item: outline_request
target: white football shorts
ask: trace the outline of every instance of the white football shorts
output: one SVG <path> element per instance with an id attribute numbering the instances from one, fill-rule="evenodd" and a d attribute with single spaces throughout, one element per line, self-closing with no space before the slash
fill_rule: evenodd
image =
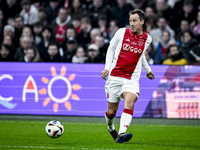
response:
<path id="1" fill-rule="evenodd" d="M 123 99 L 122 93 L 125 92 L 130 92 L 136 95 L 138 99 L 140 91 L 139 86 L 139 81 L 136 81 L 120 77 L 110 76 L 109 76 L 107 80 L 106 79 L 105 90 L 107 99 L 109 102 L 116 103 L 120 101 L 122 99 Z"/>

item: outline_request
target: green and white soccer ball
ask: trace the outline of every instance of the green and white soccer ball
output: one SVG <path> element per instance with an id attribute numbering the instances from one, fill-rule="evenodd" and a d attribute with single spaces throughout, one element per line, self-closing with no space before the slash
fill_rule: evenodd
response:
<path id="1" fill-rule="evenodd" d="M 46 133 L 49 137 L 53 138 L 57 138 L 61 136 L 62 135 L 64 131 L 64 127 L 61 122 L 56 120 L 51 120 L 53 121 L 48 122 L 45 128 Z"/>

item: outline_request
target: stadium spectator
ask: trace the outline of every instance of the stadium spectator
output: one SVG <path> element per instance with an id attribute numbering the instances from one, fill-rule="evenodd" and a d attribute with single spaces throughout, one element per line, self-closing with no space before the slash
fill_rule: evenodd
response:
<path id="1" fill-rule="evenodd" d="M 21 36 L 23 27 L 24 27 L 24 24 L 23 17 L 18 14 L 16 15 L 15 15 L 14 19 L 15 23 L 14 28 L 15 26 L 15 38 L 19 43 L 19 40 Z"/>
<path id="2" fill-rule="evenodd" d="M 80 34 L 81 28 L 81 18 L 79 17 L 73 17 L 72 21 L 72 25 L 76 30 L 77 35 L 79 32 Z"/>
<path id="3" fill-rule="evenodd" d="M 73 0 L 72 3 L 71 7 L 68 9 L 69 14 L 72 18 L 73 19 L 75 17 L 80 17 L 81 18 L 85 12 L 85 9 L 83 8 L 82 1 L 80 0 Z"/>
<path id="4" fill-rule="evenodd" d="M 0 21 L 3 26 L 7 23 L 6 22 L 7 18 L 5 18 L 2 10 L 0 8 Z"/>
<path id="5" fill-rule="evenodd" d="M 106 39 L 108 39 L 110 41 L 114 35 L 115 33 L 119 28 L 119 24 L 117 20 L 111 20 L 109 23 L 109 27 Z"/>
<path id="6" fill-rule="evenodd" d="M 180 0 L 168 0 L 167 3 L 172 9 L 173 9 L 175 5 L 178 1 L 182 1 Z"/>
<path id="7" fill-rule="evenodd" d="M 47 51 L 49 44 L 54 41 L 53 35 L 52 35 L 53 33 L 52 28 L 48 26 L 47 26 L 43 28 L 42 33 L 42 40 L 38 45 L 37 43 L 37 48 L 39 52 L 41 58 L 43 61 L 45 57 L 46 58 L 48 56 Z"/>
<path id="8" fill-rule="evenodd" d="M 93 28 L 90 33 L 90 36 L 91 40 L 89 44 L 94 44 L 95 42 L 95 40 L 96 36 L 100 36 L 101 34 L 101 32 L 99 28 Z"/>
<path id="9" fill-rule="evenodd" d="M 24 36 L 22 39 L 21 46 L 16 50 L 15 55 L 14 57 L 15 61 L 22 62 L 24 61 L 24 57 L 26 53 L 28 48 L 32 46 L 33 46 L 33 42 L 31 37 L 29 36 Z"/>
<path id="10" fill-rule="evenodd" d="M 22 9 L 20 13 L 21 17 L 22 15 L 24 19 L 24 25 L 32 25 L 36 22 L 39 21 L 39 12 L 35 6 L 31 4 L 31 1 L 29 0 L 22 0 L 21 5 Z"/>
<path id="11" fill-rule="evenodd" d="M 87 50 L 88 59 L 84 62 L 87 63 L 102 63 L 103 61 L 103 59 L 101 55 L 100 56 L 99 47 L 95 44 L 90 44 L 88 47 L 88 52 Z"/>
<path id="12" fill-rule="evenodd" d="M 163 29 L 169 31 L 172 37 L 174 37 L 174 30 L 176 34 L 175 38 L 179 47 L 183 42 L 183 32 L 189 30 L 193 32 L 198 40 L 199 45 L 200 35 L 198 29 L 200 25 L 198 20 L 200 1 L 196 0 L 132 0 L 111 0 L 107 1 L 103 0 L 47 0 L 43 1 L 35 0 L 22 0 L 18 1 L 14 0 L 4 0 L 0 2 L 0 43 L 4 43 L 4 39 L 8 39 L 9 36 L 4 37 L 4 35 L 11 35 L 14 49 L 18 49 L 20 47 L 19 40 L 22 34 L 22 29 L 24 28 L 25 22 L 27 22 L 26 26 L 30 26 L 34 34 L 34 23 L 29 25 L 28 20 L 32 21 L 35 19 L 30 19 L 29 13 L 33 13 L 44 26 L 54 25 L 50 27 L 55 31 L 50 35 L 54 36 L 57 30 L 56 23 L 56 17 L 58 18 L 58 13 L 61 7 L 65 7 L 64 10 L 72 17 L 66 28 L 57 35 L 57 40 L 61 37 L 63 42 L 58 42 L 60 47 L 66 46 L 59 49 L 60 56 L 64 56 L 64 52 L 62 50 L 66 50 L 67 41 L 65 37 L 67 34 L 67 28 L 75 27 L 77 44 L 82 46 L 86 50 L 90 44 L 95 42 L 90 38 L 92 29 L 99 28 L 104 38 L 104 43 L 109 42 L 119 27 L 128 27 L 128 17 L 127 17 L 130 10 L 138 8 L 145 10 L 146 14 L 146 21 L 143 28 L 152 35 L 154 48 L 154 50 L 161 37 Z M 41 37 L 37 38 L 34 36 L 33 40 L 37 45 L 39 51 L 41 51 L 39 44 Z M 14 27 L 14 35 L 12 32 L 7 25 L 10 25 Z M 45 51 L 47 56 L 47 43 L 46 47 L 42 44 Z M 151 52 L 150 57 L 154 59 L 154 63 L 157 63 Z M 101 55 L 103 56 L 106 54 L 99 49 Z M 159 20 L 161 18 L 166 18 L 164 22 Z M 36 11 L 31 10 L 32 5 Z M 87 19 L 82 16 L 90 16 Z M 158 20 L 159 13 L 161 15 Z M 174 17 L 175 21 L 171 21 Z M 92 23 L 89 22 L 91 18 Z M 4 25 L 6 28 L 4 31 Z M 43 43 L 43 39 L 40 43 Z"/>
<path id="13" fill-rule="evenodd" d="M 174 18 L 174 12 L 172 8 L 168 6 L 170 5 L 167 4 L 167 0 L 156 0 L 155 6 L 156 12 L 157 15 L 162 16 L 165 18 L 171 28 L 172 27 L 174 29 L 175 29 Z"/>
<path id="14" fill-rule="evenodd" d="M 149 65 L 153 65 L 154 64 L 154 60 L 150 57 L 150 55 L 148 51 L 144 51 L 146 52 L 144 53 L 145 55 L 145 59 L 146 57 L 147 62 Z"/>
<path id="15" fill-rule="evenodd" d="M 55 42 L 51 42 L 48 47 L 47 54 L 48 54 L 46 58 L 45 57 L 43 61 L 46 62 L 62 62 L 62 58 L 59 53 L 59 47 L 57 43 Z"/>
<path id="16" fill-rule="evenodd" d="M 10 52 L 10 53 L 14 59 L 14 56 L 16 49 L 12 41 L 12 37 L 9 35 L 5 35 L 3 38 L 2 44 L 7 45 L 9 46 Z"/>
<path id="17" fill-rule="evenodd" d="M 99 15 L 98 22 L 98 27 L 100 31 L 102 36 L 105 37 L 107 36 L 108 29 L 107 26 L 107 17 L 105 15 L 101 15 L 100 17 Z"/>
<path id="18" fill-rule="evenodd" d="M 19 43 L 18 43 L 17 39 L 14 38 L 15 34 L 15 28 L 13 26 L 9 25 L 5 25 L 3 30 L 3 34 L 2 39 L 4 35 L 5 36 L 7 35 L 11 36 L 12 40 L 12 42 L 15 48 L 18 48 L 19 47 Z"/>
<path id="19" fill-rule="evenodd" d="M 84 17 L 87 17 L 91 19 L 91 24 L 93 28 L 99 27 L 98 26 L 98 17 L 101 15 L 106 15 L 108 10 L 106 9 L 108 8 L 103 5 L 103 0 L 93 0 L 93 2 L 91 6 L 87 9 L 84 15 Z"/>
<path id="20" fill-rule="evenodd" d="M 174 30 L 173 30 L 169 27 L 165 18 L 161 16 L 161 17 L 158 18 L 158 23 L 157 21 L 158 28 L 150 30 L 150 34 L 152 38 L 154 47 L 155 49 L 158 44 L 160 38 L 161 40 L 162 34 L 162 32 L 165 30 L 170 32 L 171 37 L 174 37 L 175 33 Z"/>
<path id="21" fill-rule="evenodd" d="M 28 26 L 24 26 L 22 30 L 22 32 L 21 36 L 19 40 L 20 40 L 20 45 L 22 43 L 23 37 L 28 36 L 30 37 L 32 42 L 34 43 L 34 39 L 32 31 L 30 27 Z"/>
<path id="22" fill-rule="evenodd" d="M 66 34 L 65 35 L 66 37 L 64 38 L 68 39 L 70 37 L 74 37 L 75 39 L 77 35 L 76 32 L 75 27 L 74 29 L 71 25 L 71 27 L 68 27 L 66 30 Z"/>
<path id="23" fill-rule="evenodd" d="M 53 35 L 55 35 L 55 39 L 58 44 L 61 45 L 65 38 L 65 32 L 67 27 L 70 26 L 71 22 L 71 16 L 70 16 L 65 8 L 60 8 L 58 15 L 54 22 L 52 23 Z"/>
<path id="24" fill-rule="evenodd" d="M 155 54 L 154 63 L 157 64 L 161 64 L 162 62 L 162 57 L 165 53 L 169 46 L 170 41 L 175 40 L 174 38 L 170 36 L 170 32 L 165 30 L 162 32 L 162 36 L 158 43 L 158 46 L 157 44 L 156 49 L 157 53 Z"/>
<path id="25" fill-rule="evenodd" d="M 147 33 L 148 32 L 149 34 L 150 30 L 157 28 L 156 21 L 156 15 L 154 9 L 151 7 L 146 7 L 145 9 L 146 17 L 146 21 L 144 25 L 144 27 Z"/>
<path id="26" fill-rule="evenodd" d="M 12 37 L 9 35 L 5 35 L 3 38 L 3 39 L 2 43 L 13 47 L 15 46 L 12 44 Z"/>
<path id="27" fill-rule="evenodd" d="M 13 61 L 14 61 L 14 58 L 11 51 L 12 51 L 10 46 L 6 45 L 7 44 L 2 44 L 0 48 L 0 61 L 10 61 L 8 62 Z"/>
<path id="28" fill-rule="evenodd" d="M 197 55 L 198 56 L 200 56 L 200 50 L 199 45 L 196 39 L 195 38 L 194 34 L 190 31 L 186 31 L 183 33 L 183 37 L 184 41 L 180 46 L 180 50 L 183 54 L 184 58 L 186 58 L 186 59 L 190 65 L 194 64 L 198 62 L 195 58 L 191 53 L 190 51 L 191 51 Z"/>
<path id="29" fill-rule="evenodd" d="M 40 62 L 41 61 L 40 58 L 38 51 L 35 47 L 31 47 L 29 48 L 28 48 L 24 57 L 24 62 Z"/>
<path id="30" fill-rule="evenodd" d="M 200 10 L 197 15 L 197 23 L 194 28 L 193 31 L 194 34 L 198 39 L 200 42 Z"/>
<path id="31" fill-rule="evenodd" d="M 77 36 L 78 43 L 85 49 L 88 47 L 86 46 L 91 40 L 90 36 L 90 32 L 92 28 L 91 22 L 89 18 L 85 17 L 83 17 L 81 21 L 81 30 L 79 34 Z"/>
<path id="32" fill-rule="evenodd" d="M 150 59 L 153 59 L 153 64 L 155 64 L 154 60 L 155 58 L 156 52 L 157 52 L 155 48 L 154 50 L 154 47 L 152 43 L 151 43 L 147 49 L 145 50 L 148 51 L 148 56 L 149 54 Z"/>
<path id="33" fill-rule="evenodd" d="M 47 12 L 47 19 L 50 24 L 55 20 L 58 15 L 59 9 L 60 11 L 61 6 L 59 2 L 61 1 L 58 0 L 49 0 L 49 2 L 48 6 L 45 7 Z"/>
<path id="34" fill-rule="evenodd" d="M 176 45 L 171 45 L 169 48 L 169 58 L 162 62 L 164 63 L 161 64 L 168 65 L 187 65 L 188 63 L 187 61 L 183 56 L 182 52 L 178 50 L 178 46 Z"/>
<path id="35" fill-rule="evenodd" d="M 133 7 L 136 9 L 140 9 L 144 11 L 147 6 L 147 0 L 133 0 Z"/>
<path id="36" fill-rule="evenodd" d="M 37 22 L 33 24 L 33 33 L 34 41 L 36 45 L 40 43 L 42 39 L 42 35 L 41 35 L 43 27 L 42 23 L 41 22 Z"/>
<path id="37" fill-rule="evenodd" d="M 183 7 L 184 3 L 192 3 L 195 8 L 195 9 L 199 9 L 198 8 L 200 4 L 200 1 L 198 0 L 179 0 L 179 1 L 175 3 L 174 8 L 175 15 L 178 16 L 179 13 L 180 15 L 183 10 Z"/>
<path id="38" fill-rule="evenodd" d="M 108 43 L 105 43 L 105 38 L 102 36 L 97 35 L 95 38 L 95 44 L 99 47 L 100 55 L 102 55 L 103 59 L 104 61 L 106 56 L 108 45 Z"/>
<path id="39" fill-rule="evenodd" d="M 191 2 L 185 1 L 183 4 L 181 11 L 177 14 L 176 19 L 177 19 L 176 23 L 180 23 L 181 20 L 188 20 L 190 28 L 190 29 L 194 29 L 193 28 L 195 24 L 197 14 L 198 10 L 196 9 L 195 8 Z"/>
<path id="40" fill-rule="evenodd" d="M 38 11 L 42 8 L 41 4 L 41 0 L 31 0 L 32 4 L 36 7 Z"/>
<path id="41" fill-rule="evenodd" d="M 4 25 L 4 36 L 7 35 L 11 36 L 13 39 L 15 31 L 14 27 L 10 25 L 6 25 L 5 27 Z"/>
<path id="42" fill-rule="evenodd" d="M 117 5 L 112 8 L 109 15 L 110 16 L 109 21 L 114 20 L 118 20 L 119 24 L 119 27 L 123 27 L 128 26 L 129 19 L 128 15 L 130 11 L 134 9 L 132 5 L 127 3 L 126 0 L 117 0 Z"/>
<path id="43" fill-rule="evenodd" d="M 10 18 L 14 18 L 15 15 L 20 13 L 21 9 L 20 4 L 19 6 L 16 2 L 16 0 L 6 0 L 6 2 L 1 8 L 1 9 L 3 12 L 4 16 L 6 19 Z"/>
<path id="44" fill-rule="evenodd" d="M 42 7 L 39 11 L 39 20 L 42 24 L 44 28 L 44 26 L 49 26 L 50 24 L 47 19 L 47 11 L 43 8 Z"/>
<path id="45" fill-rule="evenodd" d="M 91 6 L 93 2 L 93 0 L 82 0 L 83 4 L 83 8 L 86 10 L 89 9 L 90 5 Z"/>
<path id="46" fill-rule="evenodd" d="M 62 54 L 60 55 L 63 56 L 63 51 L 64 53 L 67 48 L 67 43 L 69 38 L 72 37 L 75 39 L 76 39 L 77 33 L 76 35 L 76 30 L 71 26 L 67 28 L 65 34 L 65 39 L 61 45 L 61 46 L 63 50 Z"/>
<path id="47" fill-rule="evenodd" d="M 73 37 L 69 37 L 67 42 L 66 45 L 66 49 L 62 50 L 64 51 L 64 61 L 67 62 L 72 62 L 72 57 L 75 55 L 76 51 L 76 50 L 78 46 L 77 40 Z"/>
<path id="48" fill-rule="evenodd" d="M 179 30 L 178 28 L 175 38 L 181 45 L 183 42 L 183 32 L 190 30 L 189 24 L 188 20 L 181 20 Z"/>
<path id="49" fill-rule="evenodd" d="M 167 59 L 169 58 L 169 47 L 168 49 L 164 52 L 166 53 L 163 55 L 162 56 L 162 62 L 163 62 Z M 170 48 L 170 46 L 175 45 L 179 46 L 177 41 L 173 40 L 172 39 L 169 43 L 169 46 Z"/>
<path id="50" fill-rule="evenodd" d="M 14 27 L 14 19 L 12 18 L 8 18 L 7 21 L 7 25 L 10 25 Z"/>
<path id="51" fill-rule="evenodd" d="M 76 50 L 76 52 L 74 56 L 72 58 L 72 63 L 84 63 L 88 58 L 85 53 L 85 49 L 84 51 L 83 47 L 79 46 Z"/>

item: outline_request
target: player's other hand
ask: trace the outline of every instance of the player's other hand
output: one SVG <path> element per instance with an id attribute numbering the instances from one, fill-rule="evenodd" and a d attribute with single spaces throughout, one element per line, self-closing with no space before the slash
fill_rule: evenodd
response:
<path id="1" fill-rule="evenodd" d="M 148 73 L 145 75 L 150 79 L 154 79 L 154 73 L 152 71 Z"/>
<path id="2" fill-rule="evenodd" d="M 101 74 L 103 79 L 106 80 L 107 75 L 109 74 L 109 70 L 106 70 L 106 69 L 102 71 Z"/>

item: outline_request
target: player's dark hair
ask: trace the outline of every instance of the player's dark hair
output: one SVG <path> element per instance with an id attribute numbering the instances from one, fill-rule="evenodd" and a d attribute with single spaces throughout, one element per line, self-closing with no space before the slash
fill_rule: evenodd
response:
<path id="1" fill-rule="evenodd" d="M 136 10 L 133 10 L 129 12 L 129 16 L 130 16 L 134 14 L 138 14 L 138 15 L 140 19 L 141 20 L 145 20 L 146 18 L 145 12 L 143 10 L 139 9 L 134 9 Z"/>

